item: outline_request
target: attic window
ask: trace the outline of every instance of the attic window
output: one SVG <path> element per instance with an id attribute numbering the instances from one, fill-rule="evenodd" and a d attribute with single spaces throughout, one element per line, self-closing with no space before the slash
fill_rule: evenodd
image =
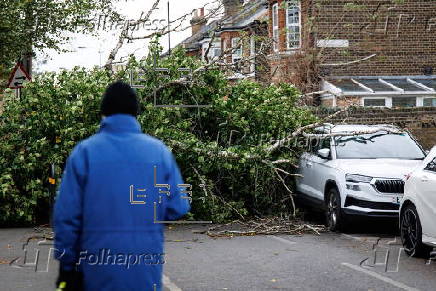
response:
<path id="1" fill-rule="evenodd" d="M 301 10 L 300 1 L 295 0 L 287 1 L 286 17 L 286 21 L 287 49 L 294 49 L 300 47 L 301 33 Z"/>

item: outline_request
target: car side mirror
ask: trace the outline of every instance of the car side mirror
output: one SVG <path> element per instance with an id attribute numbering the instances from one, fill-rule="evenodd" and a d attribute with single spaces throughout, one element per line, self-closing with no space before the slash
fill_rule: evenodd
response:
<path id="1" fill-rule="evenodd" d="M 323 149 L 318 150 L 318 153 L 317 151 L 318 156 L 319 156 L 324 159 L 328 159 L 330 156 L 330 151 L 331 153 L 330 149 L 325 148 Z"/>

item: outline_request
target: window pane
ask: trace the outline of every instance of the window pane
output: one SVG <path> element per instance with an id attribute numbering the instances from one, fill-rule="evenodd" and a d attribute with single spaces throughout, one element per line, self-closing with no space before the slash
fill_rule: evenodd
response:
<path id="1" fill-rule="evenodd" d="M 277 26 L 278 24 L 278 8 L 276 3 L 275 6 L 274 4 L 272 10 L 273 26 Z"/>
<path id="2" fill-rule="evenodd" d="M 381 131 L 376 133 L 353 136 L 344 136 L 335 138 L 336 151 L 338 159 L 368 159 L 383 158 L 406 159 L 424 159 L 425 155 L 421 148 L 417 144 L 408 134 L 391 134 Z M 392 150 L 394 146 L 396 150 Z"/>
<path id="3" fill-rule="evenodd" d="M 423 104 L 423 106 L 430 107 L 436 107 L 436 98 L 425 98 Z"/>
<path id="4" fill-rule="evenodd" d="M 288 24 L 299 24 L 299 7 L 291 4 L 288 8 L 287 13 L 288 18 L 287 21 Z"/>
<path id="5" fill-rule="evenodd" d="M 300 9 L 298 1 L 290 1 L 288 2 L 287 13 L 287 44 L 288 48 L 292 48 L 299 47 L 300 45 Z"/>
<path id="6" fill-rule="evenodd" d="M 233 54 L 237 56 L 241 56 L 242 54 L 242 47 L 240 42 L 240 38 L 232 38 L 232 47 L 234 50 L 233 49 Z"/>
<path id="7" fill-rule="evenodd" d="M 273 44 L 274 50 L 277 50 L 278 48 L 279 35 L 279 31 L 277 27 L 276 29 L 273 30 Z"/>
<path id="8" fill-rule="evenodd" d="M 289 27 L 288 28 L 288 47 L 290 48 L 299 47 L 300 43 L 300 36 L 299 27 L 297 26 L 291 26 Z"/>
<path id="9" fill-rule="evenodd" d="M 415 107 L 416 105 L 416 97 L 396 97 L 392 98 L 392 107 Z"/>
<path id="10" fill-rule="evenodd" d="M 413 84 L 408 82 L 407 80 L 403 78 L 404 79 L 383 79 L 386 81 L 392 84 L 397 87 L 398 87 L 407 91 L 422 91 L 423 89 Z"/>
<path id="11" fill-rule="evenodd" d="M 357 80 L 360 84 L 361 83 L 367 87 L 368 87 L 374 90 L 375 91 L 395 91 L 394 89 L 378 81 L 378 79 L 359 79 Z"/>
<path id="12" fill-rule="evenodd" d="M 386 106 L 386 100 L 384 99 L 364 99 L 364 106 Z"/>
<path id="13" fill-rule="evenodd" d="M 430 171 L 436 172 L 436 158 L 428 164 L 425 168 L 425 170 Z"/>
<path id="14" fill-rule="evenodd" d="M 432 78 L 434 79 L 414 79 L 414 81 L 418 82 L 430 88 L 432 88 L 436 90 L 436 79 Z"/>

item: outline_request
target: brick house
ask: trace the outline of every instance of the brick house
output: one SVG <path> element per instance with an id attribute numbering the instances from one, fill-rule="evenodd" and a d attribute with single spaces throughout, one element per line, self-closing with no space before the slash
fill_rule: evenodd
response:
<path id="1" fill-rule="evenodd" d="M 294 83 L 304 91 L 323 91 L 318 100 L 321 105 L 339 107 L 346 105 L 355 105 L 377 107 L 409 107 L 436 106 L 436 77 L 434 73 L 436 66 L 436 1 L 420 0 L 389 1 L 355 0 L 352 4 L 347 0 L 269 0 L 269 32 L 274 41 L 273 51 L 269 57 L 271 68 L 272 80 L 276 82 L 282 81 Z"/>
<path id="2" fill-rule="evenodd" d="M 250 78 L 262 82 L 269 80 L 269 64 L 266 58 L 261 56 L 256 56 L 256 51 L 258 51 L 260 44 L 258 37 L 268 37 L 268 6 L 266 1 L 262 0 L 251 0 L 247 1 L 235 0 L 223 0 L 224 8 L 224 14 L 222 18 L 208 22 L 205 16 L 204 8 L 197 9 L 193 11 L 191 21 L 192 35 L 178 44 L 186 49 L 188 55 L 198 57 L 209 62 L 220 56 L 223 60 L 222 64 L 228 67 L 233 67 L 232 72 L 227 78 L 234 79 Z"/>

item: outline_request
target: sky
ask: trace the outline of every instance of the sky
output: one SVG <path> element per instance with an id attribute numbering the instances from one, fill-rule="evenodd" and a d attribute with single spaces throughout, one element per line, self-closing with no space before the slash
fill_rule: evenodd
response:
<path id="1" fill-rule="evenodd" d="M 61 46 L 70 52 L 65 53 L 59 53 L 53 50 L 46 50 L 42 52 L 38 52 L 34 63 L 34 67 L 38 72 L 51 71 L 58 71 L 62 69 L 70 69 L 76 66 L 90 68 L 97 66 L 104 65 L 110 52 L 116 44 L 121 30 L 121 28 L 114 26 L 112 30 L 107 29 L 103 31 L 101 24 L 96 36 L 77 34 L 70 34 L 71 38 L 70 42 Z M 167 2 L 169 1 L 170 5 L 170 19 L 176 19 L 184 14 L 189 13 L 194 9 L 199 8 L 210 2 L 210 0 L 161 0 L 157 10 L 151 15 L 152 24 L 138 29 L 134 36 L 148 35 L 154 27 L 161 27 L 166 24 L 167 14 Z M 142 12 L 146 13 L 151 7 L 154 1 L 152 0 L 120 0 L 116 6 L 118 12 L 130 19 L 138 19 Z M 148 40 L 140 40 L 128 44 L 126 43 L 120 51 L 117 57 L 126 56 L 133 52 L 136 56 L 141 57 L 147 54 Z M 187 37 L 191 36 L 191 27 L 184 31 L 171 33 L 171 46 L 173 47 Z M 161 44 L 164 48 L 165 52 L 168 48 L 168 36 L 161 37 Z M 190 15 L 183 24 L 183 28 L 189 25 Z M 101 22 L 103 24 L 103 16 L 100 16 Z"/>

